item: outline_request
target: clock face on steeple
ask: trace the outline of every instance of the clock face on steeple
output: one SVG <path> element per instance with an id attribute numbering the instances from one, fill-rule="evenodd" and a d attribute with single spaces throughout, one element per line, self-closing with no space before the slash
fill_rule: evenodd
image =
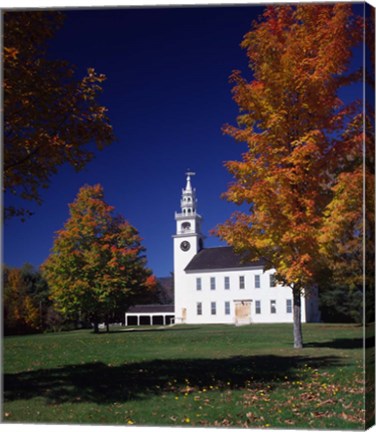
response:
<path id="1" fill-rule="evenodd" d="M 184 251 L 188 251 L 189 250 L 191 245 L 190 244 L 188 241 L 184 241 L 180 244 L 180 248 Z"/>

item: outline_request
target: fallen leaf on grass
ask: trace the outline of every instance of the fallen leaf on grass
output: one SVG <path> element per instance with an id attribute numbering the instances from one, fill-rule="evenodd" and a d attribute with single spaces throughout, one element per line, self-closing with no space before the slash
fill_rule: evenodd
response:
<path id="1" fill-rule="evenodd" d="M 264 417 L 262 416 L 258 416 L 251 412 L 248 412 L 246 415 L 246 416 L 249 421 L 264 421 Z"/>
<path id="2" fill-rule="evenodd" d="M 313 417 L 319 418 L 324 417 L 328 418 L 333 417 L 334 414 L 331 412 L 327 411 L 323 412 L 319 412 L 315 411 L 316 412 L 312 412 L 311 415 Z"/>
<path id="3" fill-rule="evenodd" d="M 225 418 L 221 421 L 214 421 L 214 426 L 228 426 L 232 424 L 229 420 Z"/>
<path id="4" fill-rule="evenodd" d="M 301 399 L 305 401 L 308 401 L 317 399 L 317 395 L 310 393 L 303 393 L 298 397 Z"/>
<path id="5" fill-rule="evenodd" d="M 283 422 L 290 425 L 293 425 L 295 422 L 294 421 L 290 419 L 287 419 Z"/>
<path id="6" fill-rule="evenodd" d="M 195 391 L 195 389 L 194 388 L 187 385 L 187 386 L 181 389 L 180 388 L 180 393 L 191 393 Z"/>
<path id="7" fill-rule="evenodd" d="M 326 400 L 321 402 L 316 405 L 316 407 L 318 407 L 329 404 L 335 404 L 336 402 L 336 401 L 332 399 L 328 399 Z"/>
<path id="8" fill-rule="evenodd" d="M 311 416 L 314 417 L 324 417 L 325 415 L 324 413 L 320 412 L 311 412 Z"/>
<path id="9" fill-rule="evenodd" d="M 340 417 L 347 421 L 354 422 L 354 423 L 358 423 L 362 421 L 363 421 L 363 415 L 362 411 L 360 411 L 358 416 L 351 415 L 344 412 L 341 413 Z"/>

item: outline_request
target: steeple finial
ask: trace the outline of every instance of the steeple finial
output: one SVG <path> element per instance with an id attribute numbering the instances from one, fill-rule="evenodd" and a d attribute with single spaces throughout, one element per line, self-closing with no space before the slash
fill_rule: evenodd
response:
<path id="1" fill-rule="evenodd" d="M 185 190 L 187 191 L 191 191 L 192 189 L 190 181 L 190 177 L 195 175 L 197 173 L 190 171 L 189 167 L 186 173 L 187 177 L 187 182 Z"/>

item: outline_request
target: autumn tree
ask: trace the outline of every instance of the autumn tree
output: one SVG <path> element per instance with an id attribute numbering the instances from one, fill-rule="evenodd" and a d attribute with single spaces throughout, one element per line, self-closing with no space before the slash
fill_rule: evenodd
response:
<path id="1" fill-rule="evenodd" d="M 363 322 L 363 294 L 368 294 L 367 298 L 374 307 L 374 265 L 375 249 L 374 245 L 375 233 L 374 229 L 375 215 L 374 187 L 375 183 L 374 166 L 374 126 L 366 119 L 367 125 L 363 132 L 363 115 L 359 114 L 350 124 L 342 138 L 343 147 L 347 143 L 345 155 L 347 162 L 337 177 L 332 189 L 332 199 L 324 211 L 322 224 L 319 234 L 319 239 L 321 250 L 330 271 L 330 286 L 324 289 L 322 301 L 341 311 L 351 317 L 354 322 Z M 372 318 L 374 309 L 370 307 L 371 316 L 366 316 L 367 321 Z M 363 164 L 363 143 L 366 157 Z M 362 288 L 365 282 L 366 291 Z"/>
<path id="2" fill-rule="evenodd" d="M 102 148 L 113 140 L 113 132 L 106 113 L 107 109 L 97 101 L 105 76 L 89 68 L 86 76 L 81 79 L 75 78 L 74 67 L 66 61 L 50 59 L 47 52 L 47 44 L 63 23 L 64 15 L 56 11 L 6 11 L 3 16 L 4 31 L 3 62 L 3 86 L 4 120 L 3 186 L 5 193 L 23 200 L 41 202 L 40 189 L 48 187 L 51 175 L 57 172 L 59 166 L 67 162 L 78 170 L 94 157 L 93 148 L 88 147 L 88 143 L 95 142 L 98 149 Z M 5 209 L 5 217 L 22 216 L 29 213 L 27 209 L 9 205 Z"/>
<path id="3" fill-rule="evenodd" d="M 90 186 L 86 185 L 80 189 L 75 200 L 70 206 L 70 216 L 63 228 L 57 232 L 53 247 L 50 255 L 42 267 L 45 276 L 51 288 L 51 298 L 54 302 L 56 309 L 65 316 L 73 316 L 84 312 L 94 323 L 96 333 L 98 330 L 98 323 L 102 320 L 106 322 L 108 331 L 108 324 L 112 314 L 125 309 L 143 294 L 147 295 L 155 286 L 155 279 L 151 272 L 146 266 L 145 250 L 141 243 L 141 239 L 136 229 L 120 215 L 114 215 L 114 208 L 108 205 L 104 200 L 104 193 L 101 185 Z"/>
<path id="4" fill-rule="evenodd" d="M 348 314 L 358 322 L 362 322 L 364 309 L 366 322 L 374 322 L 375 247 L 375 149 L 374 76 L 375 32 L 374 13 L 366 10 L 364 28 L 364 55 L 363 63 L 365 82 L 365 91 L 363 95 L 363 112 L 356 114 L 352 120 L 348 122 L 340 140 L 341 151 L 336 162 L 336 179 L 332 187 L 332 199 L 325 211 L 319 239 L 321 244 L 321 250 L 327 261 L 331 274 L 332 292 L 324 292 L 324 301 L 329 300 L 335 309 L 341 308 L 340 304 L 344 305 L 348 304 Z M 350 309 L 351 302 L 359 307 Z M 362 306 L 365 300 L 368 307 Z M 333 304 L 337 299 L 337 305 Z"/>
<path id="5" fill-rule="evenodd" d="M 3 295 L 4 317 L 4 330 L 5 334 L 20 333 L 25 333 L 41 331 L 46 328 L 46 315 L 49 304 L 48 296 L 49 292 L 47 284 L 38 270 L 34 269 L 30 264 L 26 264 L 20 268 L 12 268 L 5 265 L 3 269 Z"/>
<path id="6" fill-rule="evenodd" d="M 303 4 L 268 7 L 258 21 L 253 23 L 251 31 L 245 35 L 242 46 L 246 51 L 253 76 L 249 82 L 238 70 L 232 74 L 234 100 L 240 109 L 237 126 L 225 125 L 224 132 L 239 141 L 248 144 L 241 161 L 229 161 L 225 165 L 234 178 L 225 195 L 226 200 L 245 206 L 246 210 L 237 212 L 226 222 L 218 227 L 217 233 L 238 251 L 247 253 L 249 260 L 263 258 L 268 268 L 275 267 L 277 280 L 291 288 L 293 293 L 294 347 L 303 347 L 301 324 L 301 294 L 308 295 L 326 264 L 319 238 L 323 223 L 324 214 L 331 202 L 340 172 L 347 166 L 345 152 L 348 144 L 341 136 L 348 123 L 360 110 L 360 104 L 342 102 L 338 94 L 339 89 L 359 78 L 359 72 L 348 73 L 353 46 L 360 40 L 360 25 L 348 4 Z M 354 137 L 356 145 L 353 152 L 359 158 L 358 137 Z"/>

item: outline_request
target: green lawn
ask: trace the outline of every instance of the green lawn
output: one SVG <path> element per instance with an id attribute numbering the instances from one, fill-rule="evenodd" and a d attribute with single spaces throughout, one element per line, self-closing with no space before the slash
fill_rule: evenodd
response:
<path id="1" fill-rule="evenodd" d="M 260 325 L 240 327 L 214 325 L 206 326 L 175 326 L 164 329 L 144 328 L 137 331 L 118 331 L 96 335 L 87 330 L 55 334 L 11 337 L 6 337 L 3 344 L 4 386 L 3 422 L 22 422 L 108 424 L 218 426 L 246 427 L 363 429 L 364 425 L 362 327 L 350 325 L 303 324 L 305 348 L 297 351 L 292 348 L 292 325 Z"/>

